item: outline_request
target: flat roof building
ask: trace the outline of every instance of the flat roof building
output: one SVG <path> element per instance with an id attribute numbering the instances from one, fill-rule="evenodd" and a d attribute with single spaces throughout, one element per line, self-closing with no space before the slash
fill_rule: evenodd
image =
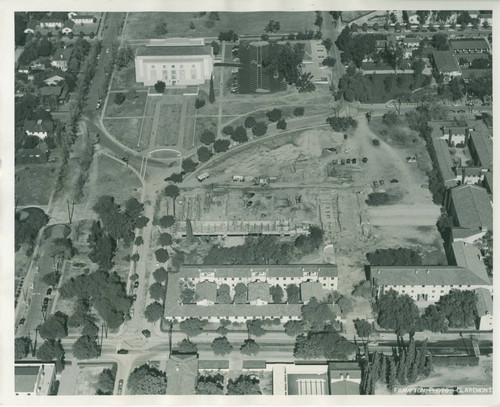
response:
<path id="1" fill-rule="evenodd" d="M 200 45 L 200 41 L 192 41 L 195 39 L 170 39 L 162 42 L 161 45 L 149 45 L 137 48 L 135 56 L 136 82 L 143 82 L 145 86 L 152 86 L 158 81 L 163 81 L 168 86 L 181 86 L 200 85 L 211 78 L 213 70 L 214 59 L 212 46 Z"/>
<path id="2" fill-rule="evenodd" d="M 56 371 L 54 363 L 46 363 L 26 362 L 28 363 L 17 362 L 15 365 L 15 394 L 23 396 L 45 396 L 50 395 L 55 379 Z"/>

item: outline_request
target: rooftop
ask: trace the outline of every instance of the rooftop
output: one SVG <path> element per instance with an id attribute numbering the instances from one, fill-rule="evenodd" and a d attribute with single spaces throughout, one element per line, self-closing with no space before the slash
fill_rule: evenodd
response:
<path id="1" fill-rule="evenodd" d="M 62 92 L 63 88 L 64 87 L 58 86 L 45 86 L 40 88 L 40 95 L 43 96 L 60 96 Z"/>
<path id="2" fill-rule="evenodd" d="M 406 285 L 410 286 L 433 285 L 439 286 L 460 285 L 492 285 L 488 277 L 478 275 L 463 267 L 455 266 L 371 266 L 370 271 L 370 277 L 375 279 L 377 285 L 394 286 L 402 286 Z"/>
<path id="3" fill-rule="evenodd" d="M 485 134 L 481 132 L 471 132 L 470 137 L 470 142 L 472 142 L 477 153 L 480 162 L 483 167 L 491 167 L 493 164 L 493 143 L 491 139 Z"/>
<path id="4" fill-rule="evenodd" d="M 475 290 L 477 295 L 477 299 L 476 306 L 477 312 L 480 317 L 486 315 L 493 315 L 493 305 L 492 296 L 489 290 L 483 288 L 479 288 Z"/>
<path id="5" fill-rule="evenodd" d="M 452 242 L 452 248 L 455 259 L 457 266 L 466 268 L 481 278 L 485 280 L 489 280 L 486 268 L 482 260 L 481 254 L 479 250 L 476 246 L 471 245 L 464 242 Z"/>
<path id="6" fill-rule="evenodd" d="M 192 56 L 207 55 L 211 55 L 212 50 L 211 46 L 201 46 L 197 45 L 191 46 L 178 46 L 173 45 L 169 46 L 149 46 L 141 47 L 137 49 L 136 56 Z"/>
<path id="7" fill-rule="evenodd" d="M 433 51 L 433 56 L 436 67 L 439 72 L 459 72 L 460 70 L 458 64 L 452 51 Z"/>
<path id="8" fill-rule="evenodd" d="M 38 374 L 40 370 L 41 366 L 24 366 L 15 366 L 15 393 L 28 393 L 35 392 L 38 379 Z"/>
<path id="9" fill-rule="evenodd" d="M 439 167 L 440 171 L 445 182 L 456 179 L 456 175 L 452 168 L 455 167 L 454 166 L 447 142 L 443 139 L 433 139 L 432 141 L 436 157 Z"/>
<path id="10" fill-rule="evenodd" d="M 180 317 L 207 318 L 217 316 L 226 317 L 250 316 L 256 318 L 267 318 L 285 316 L 301 316 L 301 310 L 302 304 L 272 304 L 262 305 L 236 304 L 217 304 L 205 306 L 201 306 L 194 304 L 188 304 L 180 305 L 176 299 L 169 301 L 167 299 L 167 305 L 165 308 L 165 317 L 170 318 Z M 171 297 L 172 293 L 168 293 L 167 298 Z"/>
<path id="11" fill-rule="evenodd" d="M 166 394 L 171 395 L 194 395 L 198 377 L 198 356 L 195 354 L 172 354 L 167 362 L 166 371 L 168 385 L 167 386 Z"/>
<path id="12" fill-rule="evenodd" d="M 348 380 L 343 380 L 330 384 L 330 395 L 360 395 L 360 386 L 358 383 Z"/>
<path id="13" fill-rule="evenodd" d="M 493 174 L 492 172 L 488 172 L 485 174 L 485 178 L 484 181 L 487 189 L 489 193 L 493 194 Z"/>
<path id="14" fill-rule="evenodd" d="M 488 50 L 488 44 L 484 38 L 478 38 L 476 39 L 450 39 L 449 42 L 452 50 L 469 49 L 479 49 Z"/>
<path id="15" fill-rule="evenodd" d="M 65 47 L 59 47 L 54 53 L 52 60 L 57 61 L 68 61 L 73 51 L 73 47 L 69 47 L 63 48 Z"/>
<path id="16" fill-rule="evenodd" d="M 473 185 L 464 185 L 451 189 L 451 196 L 455 209 L 458 226 L 465 228 L 477 229 L 484 227 L 491 230 L 493 225 L 493 212 L 490 200 L 486 190 L 481 187 Z"/>

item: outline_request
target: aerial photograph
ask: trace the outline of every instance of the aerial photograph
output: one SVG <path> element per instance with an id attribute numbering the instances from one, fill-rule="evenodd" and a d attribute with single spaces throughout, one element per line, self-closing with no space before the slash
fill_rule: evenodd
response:
<path id="1" fill-rule="evenodd" d="M 28 396 L 119 396 L 136 395 L 197 396 L 216 395 L 311 396 L 311 404 L 321 396 L 384 395 L 493 395 L 493 101 L 492 10 L 220 11 L 69 11 L 16 11 L 13 17 L 15 59 L 13 137 L 15 203 L 14 336 L 8 338 L 15 352 L 11 393 L 13 401 Z"/>

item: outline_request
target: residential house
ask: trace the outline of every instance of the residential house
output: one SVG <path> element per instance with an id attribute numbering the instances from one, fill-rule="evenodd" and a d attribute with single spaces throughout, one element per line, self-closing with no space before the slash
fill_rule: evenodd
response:
<path id="1" fill-rule="evenodd" d="M 52 134 L 54 128 L 53 121 L 47 120 L 37 119 L 39 120 L 25 120 L 24 127 L 26 134 L 30 136 L 34 136 L 38 137 L 43 140 L 48 136 Z"/>
<path id="2" fill-rule="evenodd" d="M 449 41 L 451 49 L 454 53 L 460 54 L 465 53 L 463 54 L 478 53 L 489 53 L 490 51 L 489 46 L 487 42 L 484 38 L 476 38 L 472 39 L 450 39 Z"/>
<path id="3" fill-rule="evenodd" d="M 488 289 L 480 288 L 475 290 L 477 295 L 476 308 L 477 313 L 476 328 L 481 331 L 489 331 L 493 330 L 493 305 L 492 294 Z"/>
<path id="4" fill-rule="evenodd" d="M 56 108 L 59 103 L 63 103 L 66 99 L 68 93 L 67 86 L 44 86 L 39 89 L 41 105 L 46 109 L 52 109 Z"/>
<path id="5" fill-rule="evenodd" d="M 491 170 L 493 163 L 493 144 L 491 138 L 483 132 L 471 132 L 468 138 L 467 143 L 471 156 L 474 161 L 474 165 L 479 166 L 486 170 Z"/>
<path id="6" fill-rule="evenodd" d="M 16 396 L 46 396 L 51 395 L 56 375 L 55 363 L 20 362 L 16 362 L 14 370 L 14 390 Z"/>
<path id="7" fill-rule="evenodd" d="M 361 374 L 361 370 L 357 361 L 335 361 L 328 364 L 328 368 L 330 387 L 330 395 L 360 395 Z"/>
<path id="8" fill-rule="evenodd" d="M 444 76 L 444 80 L 448 81 L 457 76 L 461 76 L 462 74 L 455 56 L 452 51 L 433 51 L 432 55 L 435 67 L 438 72 Z"/>
<path id="9" fill-rule="evenodd" d="M 66 71 L 68 68 L 68 61 L 69 61 L 73 51 L 73 47 L 71 47 L 64 46 L 57 49 L 52 57 L 51 65 L 62 70 L 62 71 Z"/>
<path id="10" fill-rule="evenodd" d="M 181 321 L 193 317 L 209 320 L 211 322 L 217 322 L 223 319 L 227 319 L 233 322 L 243 322 L 257 318 L 279 319 L 283 322 L 291 320 L 301 320 L 301 304 L 278 304 L 270 303 L 271 299 L 269 291 L 270 286 L 278 285 L 285 291 L 288 284 L 294 284 L 300 287 L 302 282 L 311 281 L 319 283 L 324 293 L 314 292 L 319 297 L 323 297 L 330 292 L 338 289 L 338 273 L 335 265 L 327 264 L 319 265 L 250 265 L 212 266 L 184 265 L 179 273 L 171 274 L 167 290 L 167 303 L 165 309 L 164 319 Z M 239 283 L 245 283 L 248 288 L 248 298 L 246 302 L 238 305 L 213 303 L 216 299 L 216 288 L 223 284 L 227 284 L 234 293 L 235 286 Z M 198 304 L 183 304 L 181 300 L 181 287 L 186 285 L 196 287 Z M 303 292 L 308 301 L 311 295 L 311 290 Z M 338 316 L 338 310 L 334 310 Z"/>
<path id="11" fill-rule="evenodd" d="M 73 30 L 75 23 L 73 20 L 69 20 L 69 19 L 64 22 L 64 26 L 62 29 L 63 34 L 69 35 L 68 34 L 72 32 L 73 32 Z"/>
<path id="12" fill-rule="evenodd" d="M 194 395 L 196 389 L 198 378 L 198 354 L 188 354 L 172 353 L 167 361 L 166 370 L 167 382 L 166 395 Z"/>
<path id="13" fill-rule="evenodd" d="M 204 83 L 211 78 L 213 69 L 214 59 L 212 47 L 204 45 L 203 38 L 197 39 L 173 39 L 166 41 L 161 46 L 151 45 L 138 48 L 135 55 L 136 82 L 142 82 L 147 86 L 151 86 L 160 80 L 166 83 L 167 86 L 180 86 L 199 85 Z"/>
<path id="14" fill-rule="evenodd" d="M 29 73 L 29 65 L 19 65 L 18 69 L 18 73 L 22 73 L 27 74 Z"/>
<path id="15" fill-rule="evenodd" d="M 482 167 L 460 167 L 457 169 L 457 173 L 460 177 L 461 184 L 476 184 L 480 182 L 484 179 L 486 172 Z"/>
<path id="16" fill-rule="evenodd" d="M 415 50 L 419 48 L 421 41 L 421 39 L 416 37 L 414 38 L 406 37 L 401 40 L 401 44 L 403 48 L 408 49 Z"/>
<path id="17" fill-rule="evenodd" d="M 65 80 L 64 79 L 62 76 L 55 75 L 48 78 L 43 81 L 47 86 L 51 86 L 56 85 Z"/>
<path id="18" fill-rule="evenodd" d="M 26 29 L 25 27 L 24 33 L 29 34 L 27 33 L 34 34 L 38 25 L 38 21 L 35 19 L 30 19 L 30 20 L 27 24 Z"/>
<path id="19" fill-rule="evenodd" d="M 45 64 L 39 61 L 35 61 L 30 64 L 30 70 L 33 71 L 45 71 L 46 67 Z"/>

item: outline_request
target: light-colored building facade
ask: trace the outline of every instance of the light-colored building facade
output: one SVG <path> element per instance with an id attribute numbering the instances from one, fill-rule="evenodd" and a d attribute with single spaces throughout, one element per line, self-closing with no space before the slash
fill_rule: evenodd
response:
<path id="1" fill-rule="evenodd" d="M 168 86 L 184 86 L 199 85 L 210 79 L 213 71 L 214 58 L 212 47 L 204 45 L 203 39 L 173 39 L 165 41 L 162 45 L 150 45 L 138 48 L 135 57 L 136 82 L 142 82 L 146 86 L 152 86 L 158 81 L 163 81 Z"/>
<path id="2" fill-rule="evenodd" d="M 477 322 L 476 326 L 478 330 L 483 331 L 489 331 L 493 329 L 493 306 L 492 293 L 488 290 L 480 288 L 481 289 L 476 289 L 477 299 L 476 305 L 477 315 Z"/>

